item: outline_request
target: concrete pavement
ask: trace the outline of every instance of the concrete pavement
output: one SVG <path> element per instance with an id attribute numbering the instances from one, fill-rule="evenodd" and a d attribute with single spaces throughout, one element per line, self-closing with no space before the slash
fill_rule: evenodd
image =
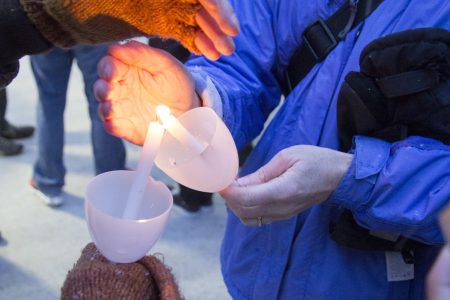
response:
<path id="1" fill-rule="evenodd" d="M 67 199 L 62 207 L 53 209 L 42 204 L 32 193 L 28 184 L 37 150 L 34 138 L 21 141 L 25 146 L 24 154 L 14 157 L 0 157 L 0 230 L 4 238 L 0 243 L 0 300 L 50 300 L 59 298 L 60 290 L 66 274 L 79 256 L 81 250 L 90 240 L 84 217 L 84 191 L 88 182 L 93 176 L 93 164 L 90 144 L 88 112 L 80 73 L 74 64 L 70 84 L 65 119 L 66 129 L 65 162 L 67 170 L 65 191 Z M 172 211 L 165 233 L 150 253 L 163 253 L 166 264 L 171 266 L 185 299 L 214 300 L 229 299 L 219 269 L 219 248 L 224 229 L 226 214 L 224 205 L 219 196 L 215 195 L 213 212 L 196 216 L 184 216 Z M 35 84 L 30 69 L 29 62 L 27 58 L 21 60 L 21 70 L 19 76 L 8 88 L 9 103 L 6 117 L 14 124 L 35 124 L 35 114 L 37 95 Z M 140 151 L 138 147 L 127 144 L 129 166 L 134 169 Z M 172 180 L 156 169 L 153 176 L 170 184 Z"/>

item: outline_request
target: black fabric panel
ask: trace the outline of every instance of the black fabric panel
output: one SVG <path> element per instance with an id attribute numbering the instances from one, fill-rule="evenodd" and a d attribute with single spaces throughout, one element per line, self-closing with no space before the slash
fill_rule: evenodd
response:
<path id="1" fill-rule="evenodd" d="M 41 35 L 30 21 L 20 5 L 19 0 L 0 0 L 0 89 L 9 84 L 17 74 L 19 67 L 18 60 L 23 56 L 29 54 L 34 54 L 42 52 L 52 47 L 51 43 L 49 42 Z"/>
<path id="2" fill-rule="evenodd" d="M 26 14 L 23 10 L 18 0 L 0 0 L 0 66 L 12 65 L 23 56 L 29 54 L 33 54 L 42 52 L 52 47 L 51 43 L 46 40 L 37 30 L 28 18 Z"/>

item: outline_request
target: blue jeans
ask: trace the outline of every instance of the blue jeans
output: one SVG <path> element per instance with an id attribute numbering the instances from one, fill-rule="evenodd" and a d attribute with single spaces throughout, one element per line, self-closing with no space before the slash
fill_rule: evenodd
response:
<path id="1" fill-rule="evenodd" d="M 75 59 L 83 75 L 85 88 L 85 94 L 88 100 L 89 114 L 91 121 L 91 138 L 95 162 L 95 173 L 99 174 L 107 171 L 124 169 L 126 157 L 125 148 L 122 140 L 108 134 L 104 129 L 101 121 L 97 113 L 98 103 L 93 94 L 93 84 L 98 78 L 97 71 L 97 63 L 106 53 L 107 45 L 93 46 L 82 45 L 69 50 L 65 50 L 56 48 L 46 54 L 31 56 L 31 64 L 39 92 L 39 100 L 37 116 L 38 157 L 34 166 L 33 177 L 40 189 L 48 195 L 57 195 L 61 193 L 64 183 L 65 169 L 63 159 L 64 135 L 64 111 L 66 103 L 66 96 L 69 77 L 73 60 Z"/>

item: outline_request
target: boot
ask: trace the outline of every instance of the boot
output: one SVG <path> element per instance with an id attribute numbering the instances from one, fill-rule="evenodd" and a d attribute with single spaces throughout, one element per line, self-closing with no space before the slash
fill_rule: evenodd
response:
<path id="1" fill-rule="evenodd" d="M 5 120 L 1 127 L 0 132 L 0 136 L 1 136 L 8 139 L 15 139 L 26 138 L 32 136 L 34 132 L 34 127 L 30 126 L 15 126 L 11 124 L 7 121 Z"/>
<path id="2" fill-rule="evenodd" d="M 11 156 L 19 154 L 23 151 L 23 146 L 5 138 L 0 136 L 0 156 Z"/>

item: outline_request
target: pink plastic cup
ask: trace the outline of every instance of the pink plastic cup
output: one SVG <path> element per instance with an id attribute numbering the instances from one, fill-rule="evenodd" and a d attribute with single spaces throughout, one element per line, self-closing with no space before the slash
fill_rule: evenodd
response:
<path id="1" fill-rule="evenodd" d="M 183 126 L 196 138 L 207 145 L 203 153 L 199 155 L 191 151 L 183 145 L 168 133 L 164 135 L 158 154 L 155 161 L 156 165 L 175 181 L 192 189 L 200 191 L 213 193 L 223 190 L 233 182 L 237 175 L 239 166 L 237 149 L 230 132 L 223 122 L 212 109 L 205 107 L 200 107 L 188 111 L 179 116 L 178 119 Z"/>
<path id="2" fill-rule="evenodd" d="M 135 262 L 147 254 L 163 233 L 173 202 L 173 197 L 166 185 L 161 182 L 155 181 L 149 176 L 148 182 L 138 214 L 135 220 L 123 219 L 122 215 L 125 207 L 135 172 L 131 171 L 113 171 L 98 175 L 91 180 L 86 189 L 85 211 L 89 232 L 92 239 L 101 253 L 112 262 L 123 263 Z"/>

